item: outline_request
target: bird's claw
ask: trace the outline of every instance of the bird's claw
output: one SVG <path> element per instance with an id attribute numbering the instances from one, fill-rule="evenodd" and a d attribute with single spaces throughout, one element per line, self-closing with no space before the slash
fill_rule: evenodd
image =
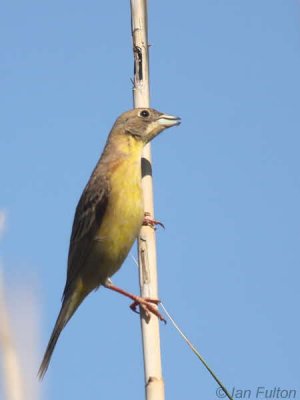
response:
<path id="1" fill-rule="evenodd" d="M 145 298 L 137 296 L 135 300 L 130 306 L 131 310 L 135 312 L 135 313 L 139 313 L 137 310 L 137 306 L 141 306 L 140 307 L 143 311 L 147 320 L 149 321 L 151 317 L 151 313 L 157 316 L 157 318 L 165 323 L 166 323 L 166 321 L 156 308 L 152 304 L 158 305 L 161 301 L 157 299 Z"/>
<path id="2" fill-rule="evenodd" d="M 148 321 L 150 320 L 151 314 L 151 313 L 155 315 L 160 319 L 158 320 L 164 321 L 166 324 L 166 321 L 162 316 L 154 305 L 158 306 L 157 305 L 161 302 L 157 299 L 145 298 L 129 293 L 122 289 L 112 284 L 110 280 L 106 280 L 104 286 L 109 289 L 119 293 L 133 300 L 133 302 L 130 306 L 131 310 L 138 313 L 136 309 L 138 305 L 139 305 L 141 309 L 142 309 L 147 320 Z"/>
<path id="3" fill-rule="evenodd" d="M 159 221 L 155 220 L 156 219 L 151 218 L 151 214 L 149 212 L 145 212 L 144 215 L 143 225 L 145 226 L 149 226 L 153 228 L 154 229 L 156 229 L 157 224 L 158 225 L 165 229 L 165 228 L 164 224 Z"/>

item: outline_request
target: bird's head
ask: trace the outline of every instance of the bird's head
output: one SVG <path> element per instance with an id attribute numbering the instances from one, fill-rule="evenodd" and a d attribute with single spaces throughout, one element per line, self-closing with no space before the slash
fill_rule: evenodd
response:
<path id="1" fill-rule="evenodd" d="M 122 129 L 122 134 L 131 136 L 132 138 L 145 144 L 149 142 L 156 136 L 165 129 L 180 124 L 180 118 L 172 115 L 164 114 L 154 109 L 150 108 L 137 108 L 126 112 L 121 115 L 117 120 L 114 126 Z"/>

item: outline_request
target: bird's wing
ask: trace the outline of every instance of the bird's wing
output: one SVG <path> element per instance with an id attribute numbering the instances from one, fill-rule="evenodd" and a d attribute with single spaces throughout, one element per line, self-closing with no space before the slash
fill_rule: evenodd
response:
<path id="1" fill-rule="evenodd" d="M 84 265 L 86 258 L 90 252 L 90 247 L 92 246 L 94 238 L 102 223 L 108 202 L 109 192 L 109 187 L 108 182 L 104 175 L 101 175 L 97 177 L 92 177 L 90 181 L 87 185 L 80 199 L 76 209 L 71 235 L 68 261 L 67 280 L 64 292 L 64 297 L 68 290 L 69 286 L 77 277 Z"/>
<path id="2" fill-rule="evenodd" d="M 71 236 L 70 242 L 70 246 L 75 246 L 86 236 L 91 236 L 94 232 L 94 228 L 99 228 L 102 219 L 107 205 L 107 201 L 108 195 L 107 191 L 104 187 L 100 187 L 98 191 L 92 191 L 88 190 L 84 192 L 80 200 L 76 209 Z"/>

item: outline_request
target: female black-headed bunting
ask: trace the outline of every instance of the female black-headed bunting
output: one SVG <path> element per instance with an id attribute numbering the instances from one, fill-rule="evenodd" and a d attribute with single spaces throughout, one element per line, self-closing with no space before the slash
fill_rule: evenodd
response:
<path id="1" fill-rule="evenodd" d="M 109 279 L 121 266 L 138 234 L 144 219 L 143 197 L 141 183 L 141 160 L 143 147 L 165 129 L 180 124 L 180 118 L 168 115 L 149 108 L 143 109 L 134 109 L 124 113 L 117 119 L 109 135 L 103 152 L 82 194 L 76 209 L 71 236 L 68 260 L 67 279 L 63 294 L 62 306 L 39 370 L 39 377 L 43 377 L 48 367 L 52 353 L 61 332 L 85 297 L 93 290 L 102 285 L 125 294 L 146 309 L 160 317 L 160 315 L 152 305 L 150 301 L 131 295 L 112 285 Z"/>

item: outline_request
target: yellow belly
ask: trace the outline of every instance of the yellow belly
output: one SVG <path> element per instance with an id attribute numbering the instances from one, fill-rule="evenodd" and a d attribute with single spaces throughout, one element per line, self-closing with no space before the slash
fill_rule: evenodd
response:
<path id="1" fill-rule="evenodd" d="M 143 198 L 141 184 L 141 174 L 140 159 L 131 161 L 126 159 L 114 170 L 110 178 L 110 185 L 111 189 L 108 203 L 103 220 L 94 240 L 93 248 L 89 258 L 89 266 L 92 267 L 93 285 L 98 281 L 98 284 L 104 283 L 106 279 L 114 274 L 121 266 L 133 244 L 139 232 L 143 219 L 144 214 L 143 205 Z"/>

